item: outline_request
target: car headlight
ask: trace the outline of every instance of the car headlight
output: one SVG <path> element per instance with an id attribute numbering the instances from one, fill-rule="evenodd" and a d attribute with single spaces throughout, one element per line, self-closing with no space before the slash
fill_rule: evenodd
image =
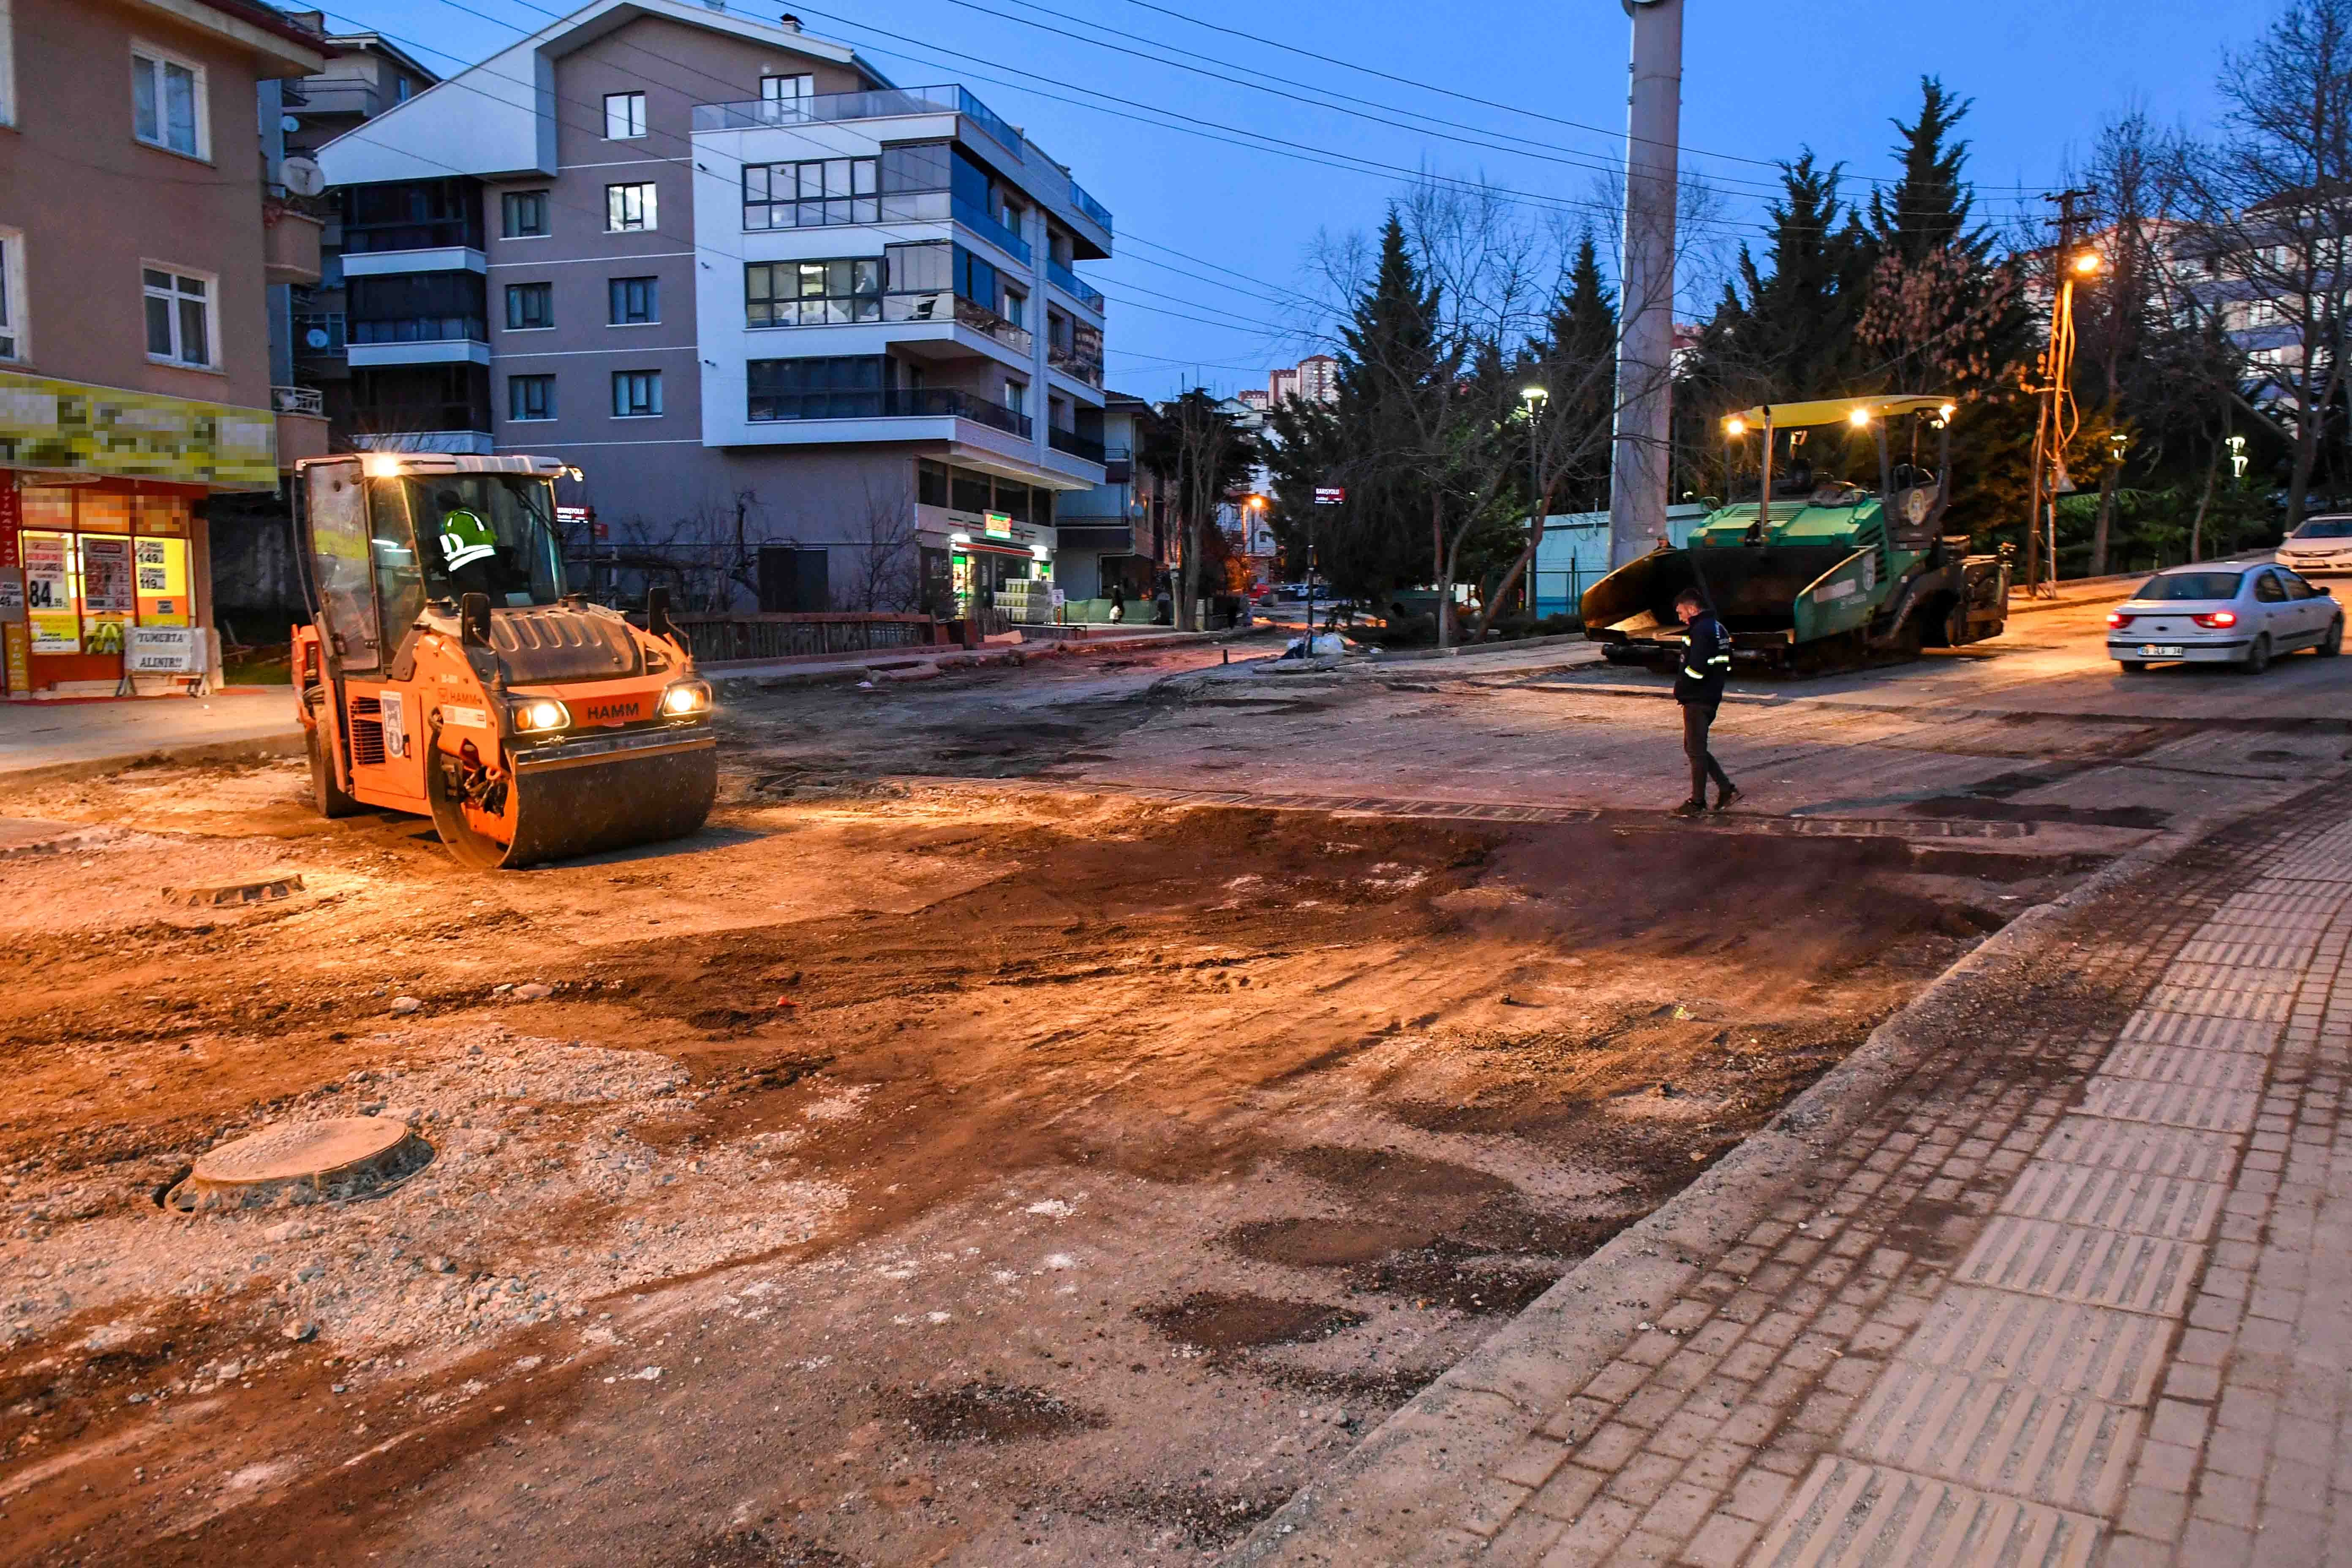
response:
<path id="1" fill-rule="evenodd" d="M 708 712 L 713 700 L 709 683 L 694 680 L 674 683 L 663 693 L 659 703 L 661 713 L 670 717 L 684 717 Z"/>
<path id="2" fill-rule="evenodd" d="M 512 710 L 516 730 L 528 733 L 538 733 L 558 731 L 570 727 L 571 716 L 562 702 L 541 698 L 520 703 Z"/>

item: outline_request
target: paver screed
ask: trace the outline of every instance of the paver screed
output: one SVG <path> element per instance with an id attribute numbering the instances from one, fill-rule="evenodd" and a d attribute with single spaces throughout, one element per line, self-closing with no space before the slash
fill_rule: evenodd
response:
<path id="1" fill-rule="evenodd" d="M 2352 1121 L 2337 1131 L 2352 1039 L 2352 791 L 2328 784 L 2238 825 L 2078 910 L 1800 1191 L 1696 1278 L 1559 1411 L 1480 1479 L 1469 1513 L 1408 1557 L 1566 1566 L 1604 1563 L 1959 1565 L 2352 1563 L 2352 1447 L 2341 1440 L 2352 1364 Z"/>

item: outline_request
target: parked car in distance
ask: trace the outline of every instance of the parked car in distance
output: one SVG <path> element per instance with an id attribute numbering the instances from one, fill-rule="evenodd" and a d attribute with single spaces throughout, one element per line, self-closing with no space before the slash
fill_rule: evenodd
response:
<path id="1" fill-rule="evenodd" d="M 2274 557 L 2276 563 L 2304 574 L 2352 574 L 2352 515 L 2330 515 L 2307 518 L 2283 542 Z"/>
<path id="2" fill-rule="evenodd" d="M 2326 588 L 2315 587 L 2295 572 L 2267 563 L 2246 566 L 2233 564 L 2178 566 L 2158 574 L 2107 616 L 2107 650 L 2126 672 L 2137 673 L 2155 662 L 2220 662 L 2239 664 L 2253 674 L 2266 669 L 2274 656 L 2308 647 L 2324 658 L 2341 653 L 2345 626 L 2345 612 Z"/>

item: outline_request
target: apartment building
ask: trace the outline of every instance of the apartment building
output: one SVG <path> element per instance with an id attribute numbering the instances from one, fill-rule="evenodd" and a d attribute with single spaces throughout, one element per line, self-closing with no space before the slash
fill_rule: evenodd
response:
<path id="1" fill-rule="evenodd" d="M 9 698 L 103 695 L 157 687 L 173 673 L 214 668 L 206 506 L 214 498 L 276 489 L 280 430 L 273 411 L 265 290 L 318 275 L 318 226 L 272 209 L 260 173 L 257 83 L 315 74 L 326 58 L 323 39 L 253 0 L 6 0 L 0 4 L 0 682 Z"/>
<path id="2" fill-rule="evenodd" d="M 1262 407 L 1279 404 L 1293 397 L 1325 404 L 1336 401 L 1339 361 L 1332 355 L 1318 353 L 1303 359 L 1297 366 L 1274 369 L 1269 373 L 1267 389 L 1263 400 L 1244 396 L 1246 400 Z"/>
<path id="3" fill-rule="evenodd" d="M 688 0 L 599 0 L 334 140 L 321 159 L 341 196 L 352 441 L 359 446 L 557 455 L 583 473 L 565 499 L 593 511 L 613 553 L 669 552 L 717 592 L 758 544 L 798 548 L 790 607 L 971 606 L 1008 578 L 1053 575 L 1058 498 L 1104 483 L 1103 300 L 1075 269 L 1110 252 L 1110 216 L 1054 161 L 971 92 L 956 86 L 897 87 L 851 48 L 781 23 Z"/>

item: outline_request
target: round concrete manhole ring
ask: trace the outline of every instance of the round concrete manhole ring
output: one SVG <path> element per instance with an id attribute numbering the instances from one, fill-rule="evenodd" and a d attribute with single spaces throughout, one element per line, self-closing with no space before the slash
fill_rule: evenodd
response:
<path id="1" fill-rule="evenodd" d="M 164 1194 L 163 1207 L 179 1214 L 240 1209 L 275 1204 L 332 1201 L 373 1195 L 396 1186 L 433 1160 L 435 1151 L 401 1120 L 363 1116 L 278 1124 L 214 1147 L 196 1160 L 188 1175 Z"/>
<path id="2" fill-rule="evenodd" d="M 284 899 L 304 889 L 303 879 L 297 873 L 229 884 L 193 887 L 168 887 L 162 889 L 162 897 L 169 903 L 187 907 L 216 907 L 270 901 Z"/>

